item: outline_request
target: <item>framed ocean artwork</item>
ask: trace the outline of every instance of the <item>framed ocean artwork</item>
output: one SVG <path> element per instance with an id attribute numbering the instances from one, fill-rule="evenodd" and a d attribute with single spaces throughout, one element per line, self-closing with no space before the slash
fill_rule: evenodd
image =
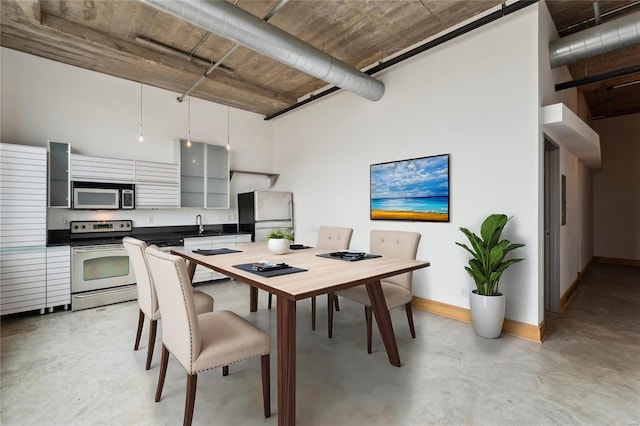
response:
<path id="1" fill-rule="evenodd" d="M 397 220 L 420 221 L 449 222 L 450 195 L 449 190 L 449 154 L 440 155 L 374 164 L 370 165 L 370 219 L 375 220 Z"/>

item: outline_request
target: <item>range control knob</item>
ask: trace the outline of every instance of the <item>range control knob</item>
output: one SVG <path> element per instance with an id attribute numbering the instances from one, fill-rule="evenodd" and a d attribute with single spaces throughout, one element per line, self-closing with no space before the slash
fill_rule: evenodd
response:
<path id="1" fill-rule="evenodd" d="M 78 225 L 74 225 L 73 228 L 74 229 L 78 230 L 76 229 L 78 229 Z"/>

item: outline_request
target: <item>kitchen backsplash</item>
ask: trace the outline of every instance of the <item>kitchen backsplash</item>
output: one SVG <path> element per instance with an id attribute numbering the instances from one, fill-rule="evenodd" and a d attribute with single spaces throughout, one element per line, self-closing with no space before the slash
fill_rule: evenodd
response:
<path id="1" fill-rule="evenodd" d="M 236 209 L 202 209 L 196 208 L 162 209 L 119 210 L 109 211 L 77 210 L 48 208 L 47 226 L 49 230 L 62 229 L 69 229 L 69 222 L 84 220 L 132 220 L 134 227 L 193 225 L 198 214 L 202 215 L 203 224 L 212 224 L 236 223 L 238 219 Z"/>

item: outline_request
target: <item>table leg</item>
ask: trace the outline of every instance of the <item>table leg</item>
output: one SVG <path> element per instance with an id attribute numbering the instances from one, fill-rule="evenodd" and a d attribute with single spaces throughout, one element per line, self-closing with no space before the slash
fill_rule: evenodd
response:
<path id="1" fill-rule="evenodd" d="M 186 263 L 188 275 L 191 282 L 193 282 L 193 280 L 197 264 L 196 263 L 191 261 L 187 261 Z"/>
<path id="2" fill-rule="evenodd" d="M 376 321 L 388 356 L 389 362 L 393 365 L 399 367 L 401 366 L 396 340 L 392 325 L 390 316 L 381 286 L 380 281 L 376 281 L 366 284 L 367 289 Z"/>
<path id="3" fill-rule="evenodd" d="M 296 302 L 280 296 L 278 296 L 277 303 L 277 379 L 278 391 L 277 395 L 278 403 L 278 426 L 291 425 L 295 425 L 296 403 L 295 399 L 296 395 Z"/>
<path id="4" fill-rule="evenodd" d="M 249 286 L 250 292 L 250 312 L 257 312 L 258 308 L 258 288 L 253 286 Z"/>

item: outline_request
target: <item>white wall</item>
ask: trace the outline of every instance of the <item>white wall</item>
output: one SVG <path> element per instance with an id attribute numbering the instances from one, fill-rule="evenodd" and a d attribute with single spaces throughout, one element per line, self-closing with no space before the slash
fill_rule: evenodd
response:
<path id="1" fill-rule="evenodd" d="M 73 152 L 97 156 L 176 163 L 174 143 L 175 139 L 188 137 L 188 103 L 175 101 L 179 94 L 148 86 L 143 86 L 143 126 L 145 139 L 142 144 L 138 140 L 140 117 L 140 84 L 48 60 L 8 49 L 1 48 L 1 109 L 0 138 L 1 142 L 45 146 L 48 139 L 71 143 Z M 260 115 L 193 98 L 191 102 L 191 136 L 193 140 L 226 146 L 229 113 L 229 138 L 232 150 L 230 160 L 232 169 L 272 172 L 272 124 L 264 121 Z M 137 210 L 133 212 L 91 212 L 49 209 L 49 229 L 64 229 L 63 220 L 87 220 L 132 218 L 135 226 L 194 224 L 195 215 L 203 214 L 205 223 L 237 222 L 234 193 L 267 188 L 267 178 L 236 174 L 231 183 L 231 209 L 217 210 L 187 209 Z"/>
<path id="2" fill-rule="evenodd" d="M 640 260 L 640 114 L 632 114 L 594 121 L 594 128 L 600 135 L 602 159 L 602 168 L 593 175 L 593 197 L 594 255 L 600 257 Z"/>
<path id="3" fill-rule="evenodd" d="M 469 257 L 453 243 L 465 239 L 457 228 L 464 226 L 476 230 L 487 215 L 500 211 L 514 218 L 505 231 L 505 237 L 528 245 L 518 253 L 527 259 L 506 272 L 501 282 L 501 289 L 507 296 L 507 318 L 538 326 L 540 320 L 538 291 L 540 275 L 539 242 L 539 163 L 537 6 L 533 6 L 409 60 L 378 76 L 387 85 L 383 99 L 374 103 L 345 92 L 340 92 L 274 120 L 275 165 L 281 176 L 277 188 L 294 191 L 297 241 L 315 244 L 319 225 L 351 226 L 354 230 L 351 248 L 367 250 L 370 229 L 391 229 L 417 231 L 423 234 L 417 257 L 430 261 L 432 266 L 414 274 L 414 295 L 468 308 L 468 293 L 474 284 L 463 268 Z M 451 153 L 450 176 L 451 200 L 450 223 L 369 221 L 369 166 L 374 163 L 432 155 Z"/>
<path id="4" fill-rule="evenodd" d="M 590 172 L 566 146 L 562 140 L 553 140 L 559 147 L 559 174 L 566 176 L 566 224 L 560 226 L 560 296 L 566 292 L 577 278 L 578 272 L 582 271 L 591 258 L 591 247 L 592 234 L 591 230 L 586 224 L 590 222 L 591 212 L 591 206 L 586 200 L 590 191 Z M 540 99 L 541 107 L 562 102 L 578 115 L 582 113 L 583 98 L 575 88 L 556 92 L 554 86 L 557 83 L 573 80 L 567 66 L 551 69 L 549 62 L 548 48 L 549 42 L 558 38 L 556 29 L 545 2 L 541 2 L 539 9 L 539 57 Z M 544 257 L 542 235 L 540 237 L 541 250 L 540 255 Z M 543 198 L 540 198 L 540 208 L 544 206 Z M 545 138 L 541 137 L 540 142 L 542 147 Z M 557 182 L 561 185 L 561 179 L 559 175 Z M 561 214 L 559 205 L 558 217 Z M 541 288 L 542 295 L 545 288 Z"/>

